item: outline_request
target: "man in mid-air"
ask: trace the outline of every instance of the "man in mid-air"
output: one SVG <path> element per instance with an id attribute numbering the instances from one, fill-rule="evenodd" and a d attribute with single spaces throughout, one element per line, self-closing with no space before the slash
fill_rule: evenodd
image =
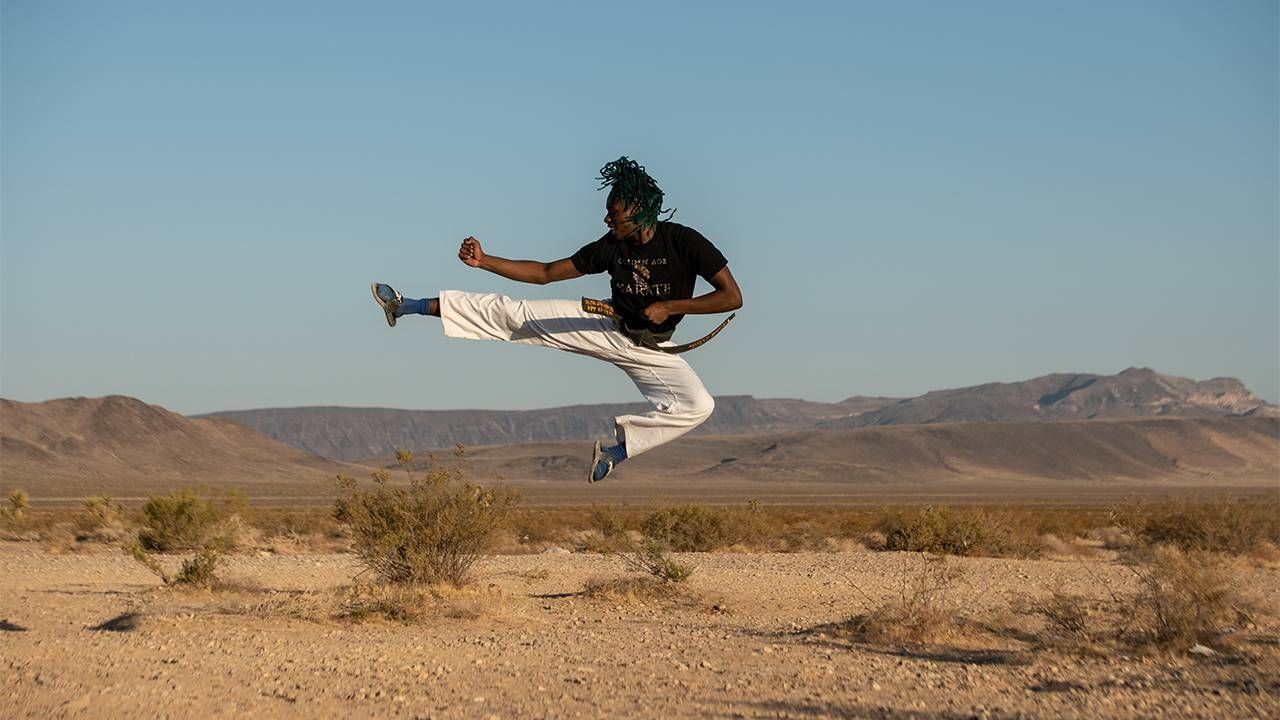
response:
<path id="1" fill-rule="evenodd" d="M 445 290 L 437 298 L 407 299 L 387 284 L 373 283 L 373 294 L 392 328 L 404 314 L 440 316 L 447 337 L 499 340 L 556 348 L 605 360 L 624 370 L 655 409 L 651 413 L 615 417 L 615 445 L 596 443 L 588 477 L 590 483 L 602 480 L 621 462 L 681 436 L 708 419 L 715 403 L 690 365 L 676 353 L 669 339 L 683 315 L 723 313 L 742 307 L 741 292 L 720 251 L 696 230 L 660 218 L 664 194 L 642 166 L 624 156 L 601 169 L 602 187 L 609 187 L 604 221 L 610 230 L 566 259 L 549 262 L 511 260 L 485 253 L 476 237 L 465 238 L 458 255 L 465 264 L 517 281 L 544 284 L 606 271 L 611 275 L 611 298 L 607 304 L 561 300 L 516 300 L 501 295 Z M 695 280 L 700 276 L 712 285 L 713 291 L 694 297 Z"/>

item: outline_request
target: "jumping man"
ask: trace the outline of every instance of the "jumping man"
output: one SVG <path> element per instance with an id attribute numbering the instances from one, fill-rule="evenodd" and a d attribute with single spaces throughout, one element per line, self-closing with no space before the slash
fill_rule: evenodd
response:
<path id="1" fill-rule="evenodd" d="M 550 347 L 606 360 L 623 370 L 655 408 L 651 413 L 615 417 L 616 444 L 607 447 L 596 441 L 588 478 L 590 483 L 606 478 L 617 464 L 687 433 L 708 419 L 715 403 L 690 365 L 680 355 L 663 351 L 683 315 L 723 313 L 742 307 L 741 292 L 720 251 L 696 230 L 668 221 L 659 221 L 664 194 L 642 166 L 624 156 L 601 169 L 602 187 L 610 187 L 604 221 L 609 229 L 601 238 L 582 247 L 570 257 L 552 262 L 511 260 L 485 253 L 476 237 L 463 240 L 458 256 L 467 266 L 484 269 L 509 279 L 540 285 L 608 271 L 613 295 L 603 311 L 616 313 L 613 317 L 602 315 L 599 307 L 588 313 L 587 303 L 567 300 L 515 300 L 501 295 L 445 290 L 437 298 L 407 299 L 388 285 L 374 282 L 373 293 L 391 327 L 405 314 L 440 316 L 445 334 L 449 337 L 498 340 Z M 713 291 L 696 297 L 692 296 L 698 275 L 710 283 Z"/>

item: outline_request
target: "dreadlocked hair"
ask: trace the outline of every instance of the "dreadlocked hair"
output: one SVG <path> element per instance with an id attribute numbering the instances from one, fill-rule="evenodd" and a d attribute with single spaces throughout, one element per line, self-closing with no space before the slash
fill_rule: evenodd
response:
<path id="1" fill-rule="evenodd" d="M 607 201 L 611 204 L 617 201 L 634 209 L 629 219 L 644 228 L 655 228 L 661 213 L 668 213 L 666 220 L 674 214 L 675 209 L 666 210 L 662 209 L 663 193 L 653 178 L 638 163 L 624 156 L 605 165 L 600 171 L 601 189 L 611 187 Z"/>

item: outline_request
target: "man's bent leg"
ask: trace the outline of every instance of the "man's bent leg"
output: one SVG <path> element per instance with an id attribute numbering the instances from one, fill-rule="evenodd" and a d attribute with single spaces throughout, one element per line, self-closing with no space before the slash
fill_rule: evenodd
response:
<path id="1" fill-rule="evenodd" d="M 688 362 L 680 357 L 636 347 L 628 361 L 615 363 L 631 378 L 641 392 L 655 407 L 654 411 L 641 415 L 618 416 L 615 421 L 619 443 L 625 443 L 626 456 L 633 457 L 679 437 L 695 428 L 709 418 L 714 409 L 714 400 Z"/>

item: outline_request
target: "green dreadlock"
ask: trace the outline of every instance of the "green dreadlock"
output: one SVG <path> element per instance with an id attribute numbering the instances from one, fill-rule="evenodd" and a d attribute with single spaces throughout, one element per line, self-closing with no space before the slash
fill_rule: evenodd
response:
<path id="1" fill-rule="evenodd" d="M 675 209 L 666 210 L 662 209 L 663 193 L 653 178 L 648 175 L 643 166 L 625 156 L 605 165 L 600 171 L 601 189 L 607 186 L 611 188 L 607 201 L 611 204 L 617 201 L 634 208 L 630 220 L 644 228 L 655 228 L 661 213 L 668 213 L 667 220 L 674 214 Z"/>

